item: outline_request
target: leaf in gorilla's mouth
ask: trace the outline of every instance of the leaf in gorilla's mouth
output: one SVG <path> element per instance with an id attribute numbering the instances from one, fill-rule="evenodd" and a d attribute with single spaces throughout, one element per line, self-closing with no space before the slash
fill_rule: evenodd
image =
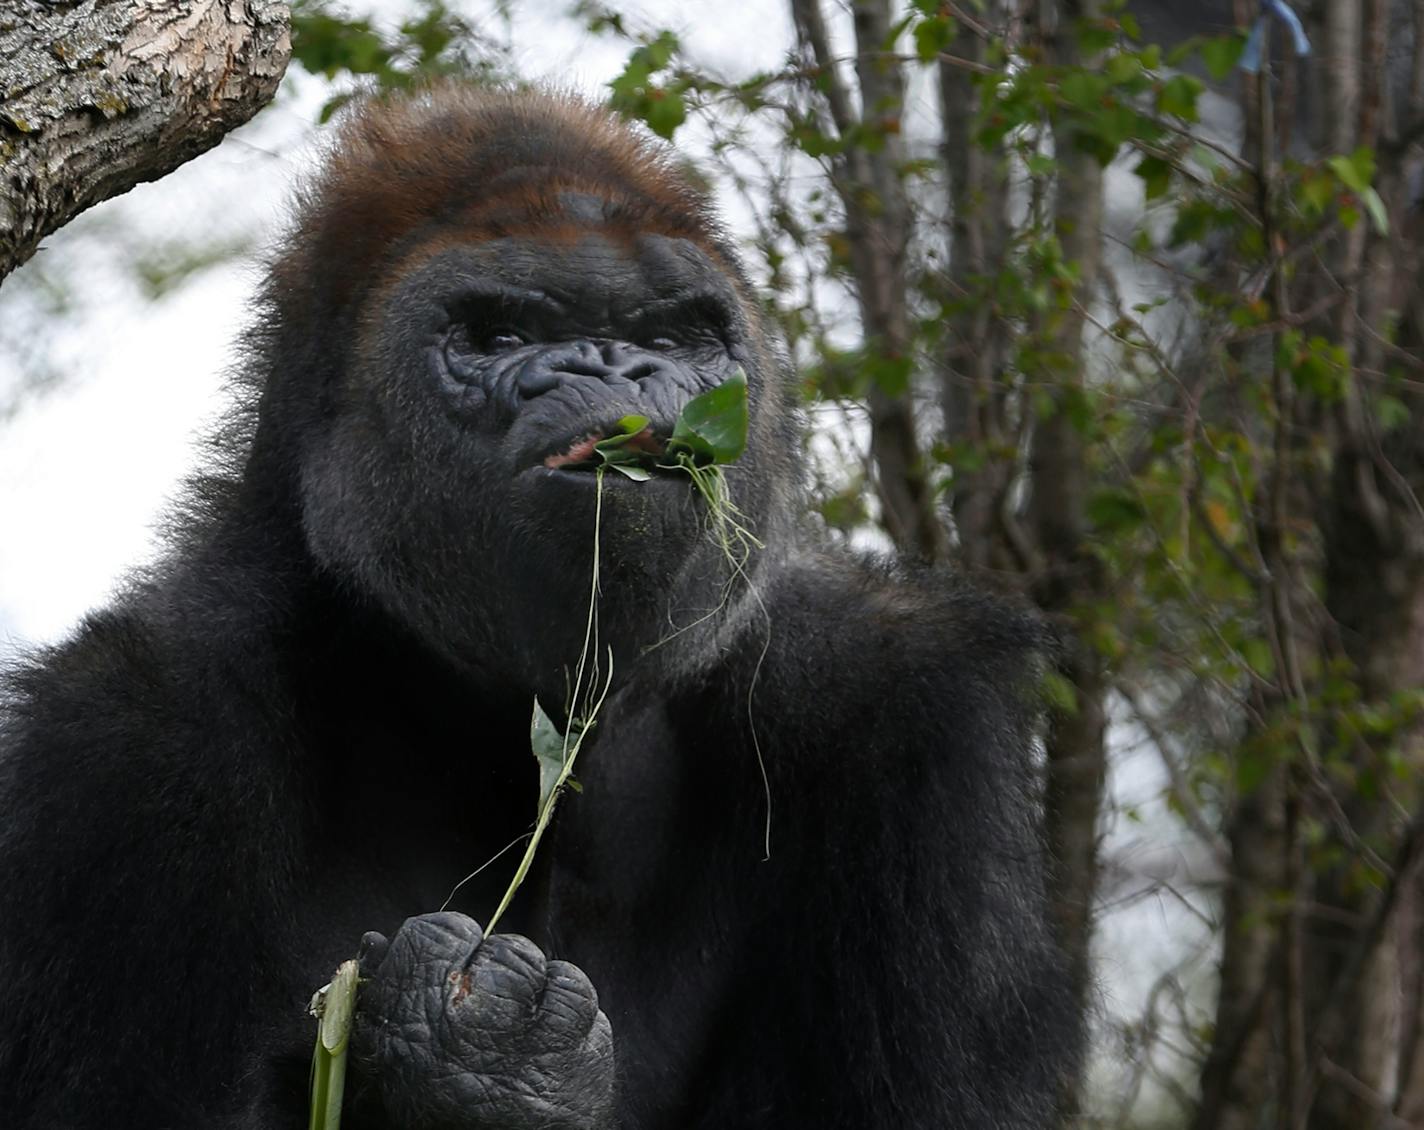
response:
<path id="1" fill-rule="evenodd" d="M 655 435 L 646 416 L 626 415 L 617 422 L 617 430 L 609 436 L 594 431 L 573 442 L 565 451 L 546 457 L 544 467 L 572 470 L 610 467 L 631 479 L 645 481 L 655 471 L 694 472 L 734 462 L 745 450 L 748 428 L 747 382 L 740 370 L 732 378 L 685 403 L 666 442 Z"/>

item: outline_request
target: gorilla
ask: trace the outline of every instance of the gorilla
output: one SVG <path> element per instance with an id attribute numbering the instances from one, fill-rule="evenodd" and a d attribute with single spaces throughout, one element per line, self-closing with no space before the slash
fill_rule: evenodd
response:
<path id="1" fill-rule="evenodd" d="M 706 196 L 664 146 L 571 96 L 450 87 L 354 109 L 300 199 L 254 310 L 234 413 L 174 517 L 167 554 L 61 645 L 29 657 L 7 676 L 0 760 L 0 1124 L 13 1130 L 305 1127 L 314 1029 L 305 1005 L 339 962 L 365 948 L 343 1124 L 349 1130 L 534 1130 L 538 1128 L 1043 1128 L 1078 1054 L 1078 1028 L 1047 914 L 1034 737 L 1046 633 L 1036 619 L 945 576 L 821 545 L 799 513 L 796 386 Z M 730 561 L 688 476 L 658 473 L 645 482 L 592 474 L 579 456 L 631 413 L 665 437 L 687 401 L 741 371 L 750 387 L 747 451 L 724 471 L 728 493 L 763 546 Z M 599 555 L 596 613 L 607 698 L 527 881 L 492 935 L 480 929 L 508 884 L 540 792 L 529 726 L 535 696 L 563 726 L 588 615 L 595 540 Z"/>

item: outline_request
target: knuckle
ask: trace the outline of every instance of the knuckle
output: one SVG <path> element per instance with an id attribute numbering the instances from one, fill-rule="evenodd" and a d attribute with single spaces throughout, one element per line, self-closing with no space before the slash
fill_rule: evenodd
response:
<path id="1" fill-rule="evenodd" d="M 391 948 L 398 966 L 425 969 L 425 977 L 443 976 L 443 967 L 450 964 L 465 965 L 480 946 L 483 936 L 480 927 L 465 915 L 449 912 L 442 912 L 408 918 L 402 926 Z"/>

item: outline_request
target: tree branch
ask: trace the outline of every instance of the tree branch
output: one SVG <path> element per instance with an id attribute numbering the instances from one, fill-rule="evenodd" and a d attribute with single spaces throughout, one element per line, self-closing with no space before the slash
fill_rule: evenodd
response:
<path id="1" fill-rule="evenodd" d="M 91 0 L 61 5 L 35 0 L 16 0 L 0 21 L 0 279 L 30 257 L 44 237 L 90 206 L 160 176 L 216 144 L 228 132 L 252 117 L 273 95 L 290 57 L 289 10 L 284 0 Z"/>

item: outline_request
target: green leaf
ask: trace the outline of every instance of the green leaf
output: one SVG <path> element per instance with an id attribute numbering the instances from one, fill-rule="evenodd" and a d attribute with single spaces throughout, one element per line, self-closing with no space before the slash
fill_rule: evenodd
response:
<path id="1" fill-rule="evenodd" d="M 904 396 L 910 389 L 914 372 L 913 358 L 909 355 L 889 356 L 873 350 L 865 355 L 862 362 L 864 370 L 874 386 L 891 397 Z"/>
<path id="2" fill-rule="evenodd" d="M 1327 176 L 1309 170 L 1303 174 L 1299 183 L 1298 192 L 1302 208 L 1308 216 L 1320 216 L 1334 199 L 1336 192 L 1336 187 L 1333 181 Z"/>
<path id="3" fill-rule="evenodd" d="M 1157 108 L 1159 112 L 1179 117 L 1187 121 L 1196 121 L 1198 117 L 1197 100 L 1204 87 L 1200 81 L 1187 75 L 1176 75 L 1164 82 L 1157 98 Z"/>
<path id="4" fill-rule="evenodd" d="M 539 767 L 540 791 L 538 806 L 540 811 L 551 801 L 558 783 L 564 772 L 565 737 L 544 710 L 536 697 L 534 701 L 530 733 L 530 746 Z"/>
<path id="5" fill-rule="evenodd" d="M 1135 53 L 1118 53 L 1108 57 L 1104 67 L 1104 72 L 1110 83 L 1116 86 L 1131 83 L 1142 75 L 1143 64 Z"/>
<path id="6" fill-rule="evenodd" d="M 1373 153 L 1368 147 L 1361 147 L 1349 156 L 1338 155 L 1328 159 L 1327 164 L 1347 187 L 1358 193 L 1364 193 L 1372 183 L 1375 173 L 1375 161 Z"/>
<path id="7" fill-rule="evenodd" d="M 1056 174 L 1058 165 L 1054 157 L 1046 154 L 1032 153 L 1025 159 L 1025 166 L 1030 175 L 1036 177 L 1050 177 Z"/>
<path id="8" fill-rule="evenodd" d="M 1271 766 L 1266 757 L 1258 752 L 1243 752 L 1238 757 L 1235 767 L 1235 777 L 1237 788 L 1244 794 L 1250 795 L 1265 781 Z"/>
<path id="9" fill-rule="evenodd" d="M 1206 39 L 1201 42 L 1201 56 L 1209 73 L 1214 80 L 1221 81 L 1227 78 L 1237 65 L 1244 48 L 1246 40 L 1243 34 L 1232 34 L 1224 36 Z"/>
<path id="10" fill-rule="evenodd" d="M 1138 527 L 1146 519 L 1146 513 L 1140 500 L 1128 490 L 1118 487 L 1104 487 L 1093 494 L 1086 505 L 1086 514 L 1097 532 L 1121 532 Z"/>
<path id="11" fill-rule="evenodd" d="M 1041 687 L 1044 698 L 1052 709 L 1067 715 L 1076 715 L 1079 711 L 1077 689 L 1071 681 L 1059 672 L 1050 670 L 1045 672 L 1042 678 Z"/>
<path id="12" fill-rule="evenodd" d="M 1150 201 L 1165 196 L 1170 186 L 1172 167 L 1168 162 L 1155 156 L 1145 156 L 1132 171 L 1142 180 L 1144 185 L 1145 199 Z"/>
<path id="13" fill-rule="evenodd" d="M 1081 20 L 1076 29 L 1079 48 L 1084 55 L 1095 55 L 1108 49 L 1118 42 L 1118 28 L 1112 20 Z"/>
<path id="14" fill-rule="evenodd" d="M 913 34 L 917 57 L 923 62 L 932 62 L 953 40 L 957 31 L 957 25 L 953 19 L 945 15 L 937 15 L 920 21 L 914 28 Z"/>
<path id="15" fill-rule="evenodd" d="M 597 442 L 594 446 L 594 451 L 603 464 L 636 481 L 645 481 L 651 477 L 649 468 L 654 462 L 655 456 L 643 446 L 632 446 L 632 442 L 649 428 L 649 417 L 629 414 L 617 421 L 620 431 Z"/>
<path id="16" fill-rule="evenodd" d="M 1102 75 L 1086 70 L 1078 70 L 1067 73 L 1060 83 L 1058 92 L 1065 103 L 1083 110 L 1092 110 L 1099 107 L 1104 96 L 1107 92 L 1107 81 Z"/>
<path id="17" fill-rule="evenodd" d="M 1242 642 L 1240 650 L 1243 658 L 1251 670 L 1264 679 L 1274 678 L 1275 668 L 1274 654 L 1269 643 L 1260 637 L 1249 637 Z"/>
<path id="18" fill-rule="evenodd" d="M 1387 234 L 1389 229 L 1387 213 L 1384 204 L 1377 191 L 1372 187 L 1368 187 L 1359 194 L 1366 210 L 1377 232 L 1382 235 Z"/>
<path id="19" fill-rule="evenodd" d="M 681 91 L 672 88 L 650 87 L 647 92 L 642 115 L 649 127 L 662 138 L 671 141 L 676 130 L 686 120 L 686 108 Z"/>
<path id="20" fill-rule="evenodd" d="M 1412 418 L 1409 407 L 1398 398 L 1387 394 L 1382 394 L 1374 401 L 1374 413 L 1382 431 L 1390 431 L 1408 424 Z"/>
<path id="21" fill-rule="evenodd" d="M 697 460 L 720 464 L 735 462 L 745 449 L 748 431 L 748 392 L 745 374 L 739 370 L 734 376 L 713 389 L 694 398 L 685 405 L 676 422 L 669 446 L 670 455 L 677 449 L 684 450 Z"/>
<path id="22" fill-rule="evenodd" d="M 1166 55 L 1166 62 L 1169 67 L 1178 68 L 1185 64 L 1194 51 L 1198 50 L 1202 43 L 1200 37 L 1191 37 L 1181 41 L 1169 49 Z"/>

